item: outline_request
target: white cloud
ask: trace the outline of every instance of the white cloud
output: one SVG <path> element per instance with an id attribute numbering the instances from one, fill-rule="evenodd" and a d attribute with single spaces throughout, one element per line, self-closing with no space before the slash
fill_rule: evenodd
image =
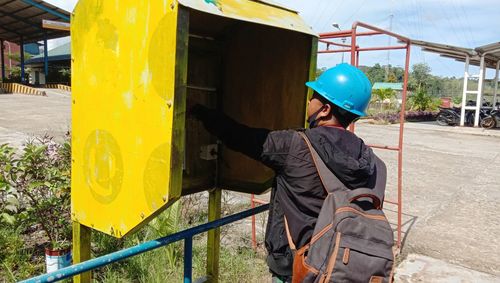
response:
<path id="1" fill-rule="evenodd" d="M 389 15 L 394 15 L 392 26 L 392 31 L 411 38 L 443 43 L 471 48 L 498 41 L 498 28 L 500 24 L 500 10 L 492 7 L 498 7 L 498 0 L 417 0 L 413 1 L 389 0 L 352 0 L 348 1 L 340 0 L 274 0 L 298 11 L 307 23 L 317 32 L 333 31 L 332 23 L 338 23 L 344 29 L 349 29 L 354 21 L 361 21 L 388 29 L 389 25 Z M 419 48 L 412 48 L 411 63 L 428 62 L 436 75 L 463 76 L 463 64 L 428 53 L 421 52 Z M 377 63 L 385 64 L 387 60 L 387 52 L 363 52 L 359 63 L 369 65 Z M 318 65 L 327 67 L 341 62 L 341 54 L 333 55 L 319 55 Z M 391 51 L 391 58 L 390 63 L 394 65 L 402 65 L 404 61 L 403 52 Z M 380 40 L 373 38 L 360 43 L 374 46 L 378 44 L 387 45 L 387 38 Z M 350 60 L 347 53 L 346 60 Z"/>
<path id="2" fill-rule="evenodd" d="M 389 28 L 389 15 L 394 14 L 392 29 L 396 32 L 411 38 L 444 43 L 467 47 L 474 47 L 498 41 L 498 28 L 500 24 L 500 10 L 496 8 L 499 0 L 417 0 L 413 1 L 387 0 L 352 0 L 348 1 L 340 0 L 273 0 L 298 11 L 309 25 L 317 32 L 333 31 L 332 23 L 339 23 L 343 29 L 348 29 L 355 20 L 363 21 L 384 28 Z M 424 61 L 430 64 L 435 74 L 461 76 L 463 72 L 463 65 L 428 53 L 423 53 L 417 48 L 413 48 L 412 55 L 412 64 Z M 387 63 L 387 52 L 368 52 L 361 55 L 361 64 Z M 47 2 L 72 12 L 78 0 L 46 0 Z M 319 56 L 319 66 L 329 66 L 340 62 L 341 54 Z M 391 55 L 391 64 L 401 66 L 404 62 L 402 52 L 393 51 Z M 68 41 L 70 39 L 57 39 L 49 43 L 50 49 Z M 370 41 L 377 44 L 387 44 L 387 39 Z"/>
<path id="3" fill-rule="evenodd" d="M 72 12 L 78 0 L 43 0 L 46 2 L 61 8 L 66 10 L 70 12 Z"/>

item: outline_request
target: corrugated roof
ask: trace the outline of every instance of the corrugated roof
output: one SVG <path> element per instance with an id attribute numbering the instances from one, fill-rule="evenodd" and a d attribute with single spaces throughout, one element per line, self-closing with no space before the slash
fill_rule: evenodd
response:
<path id="1" fill-rule="evenodd" d="M 377 82 L 373 85 L 372 89 L 388 89 L 399 90 L 403 90 L 403 83 L 391 83 L 381 82 Z"/>
<path id="2" fill-rule="evenodd" d="M 317 35 L 294 10 L 279 5 L 271 1 L 257 0 L 179 0 L 179 4 L 192 9 L 220 16 L 249 22 L 282 28 L 316 36 Z"/>
<path id="3" fill-rule="evenodd" d="M 495 42 L 497 43 L 493 43 L 486 45 L 478 47 L 475 49 L 478 53 L 483 54 L 485 54 L 485 58 L 486 62 L 491 61 L 491 64 L 493 64 L 499 61 L 500 61 L 500 42 Z"/>
<path id="4" fill-rule="evenodd" d="M 67 43 L 62 45 L 48 51 L 48 60 L 50 61 L 71 60 L 71 43 Z M 44 61 L 44 55 L 43 53 L 28 59 L 30 60 L 26 60 L 25 64 L 27 65 L 39 63 L 43 63 Z"/>
<path id="5" fill-rule="evenodd" d="M 500 42 L 489 44 L 484 46 L 478 47 L 474 49 L 454 46 L 449 45 L 417 40 L 413 40 L 410 42 L 414 45 L 421 47 L 423 51 L 426 51 L 436 53 L 443 57 L 450 58 L 463 62 L 466 60 L 466 56 L 468 55 L 470 59 L 470 64 L 478 66 L 480 65 L 480 55 L 487 53 L 485 56 L 485 63 L 488 68 L 496 68 L 497 61 L 500 61 Z"/>
<path id="6" fill-rule="evenodd" d="M 69 36 L 69 31 L 43 29 L 42 24 L 42 20 L 48 20 L 69 22 L 70 13 L 53 5 L 40 0 L 0 0 L 0 39 L 20 44 L 22 36 L 25 43 L 37 42 L 44 39 L 44 33 L 50 39 Z"/>

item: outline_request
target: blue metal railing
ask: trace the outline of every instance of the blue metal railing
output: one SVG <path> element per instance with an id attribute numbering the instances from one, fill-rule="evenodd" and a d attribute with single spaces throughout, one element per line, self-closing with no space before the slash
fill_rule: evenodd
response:
<path id="1" fill-rule="evenodd" d="M 184 240 L 184 283 L 192 283 L 192 245 L 194 236 L 248 217 L 265 211 L 269 209 L 269 204 L 267 204 L 232 215 L 204 224 L 181 231 L 171 235 L 154 240 L 142 243 L 132 247 L 115 252 L 77 264 L 49 273 L 34 277 L 21 282 L 37 283 L 54 282 L 67 278 L 104 266 L 160 247 L 182 240 Z"/>

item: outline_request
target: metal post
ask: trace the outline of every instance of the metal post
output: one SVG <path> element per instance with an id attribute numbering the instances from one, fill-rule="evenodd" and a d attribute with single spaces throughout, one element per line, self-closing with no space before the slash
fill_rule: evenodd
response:
<path id="1" fill-rule="evenodd" d="M 252 246 L 255 251 L 256 251 L 257 247 L 256 232 L 256 219 L 255 215 L 252 215 L 251 221 L 252 229 L 252 236 L 251 234 L 252 240 Z M 255 200 L 255 195 L 253 194 L 251 194 L 251 207 L 252 209 L 255 208 L 255 203 L 254 198 Z"/>
<path id="2" fill-rule="evenodd" d="M 91 229 L 77 222 L 73 222 L 73 264 L 81 263 L 90 260 L 91 256 Z M 73 282 L 78 283 L 91 283 L 91 272 L 89 271 L 75 276 Z"/>
<path id="3" fill-rule="evenodd" d="M 24 49 L 24 40 L 22 36 L 21 35 L 20 46 L 20 51 L 21 69 L 21 83 L 25 83 L 25 67 L 24 63 L 25 59 Z"/>
<path id="4" fill-rule="evenodd" d="M 500 63 L 500 59 L 498 62 L 497 60 L 496 69 L 494 83 L 494 89 L 493 106 L 494 108 L 496 105 L 497 100 L 498 86 L 499 75 Z"/>
<path id="5" fill-rule="evenodd" d="M 484 53 L 482 56 L 481 54 L 480 65 L 480 69 L 478 85 L 479 85 L 478 90 L 476 102 L 475 117 L 474 123 L 474 127 L 479 127 L 480 109 L 482 106 L 482 98 L 483 86 L 485 74 L 485 58 Z"/>
<path id="6" fill-rule="evenodd" d="M 44 36 L 44 67 L 45 79 L 45 83 L 49 82 L 48 81 L 48 74 L 49 70 L 48 61 L 48 47 L 46 33 Z"/>
<path id="7" fill-rule="evenodd" d="M 219 274 L 219 266 L 220 244 L 220 228 L 216 228 L 206 233 L 208 234 L 207 245 L 207 276 L 210 282 L 218 282 Z M 219 219 L 221 215 L 221 200 L 222 194 L 221 189 L 216 188 L 209 193 L 209 206 L 208 219 L 210 222 Z"/>
<path id="8" fill-rule="evenodd" d="M 464 126 L 465 124 L 465 119 L 467 95 L 468 88 L 469 72 L 469 68 L 470 58 L 468 54 L 466 55 L 465 66 L 464 75 L 463 90 L 462 103 L 460 119 L 460 126 Z"/>
<path id="9" fill-rule="evenodd" d="M 399 131 L 398 154 L 398 191 L 397 189 L 398 207 L 397 244 L 398 248 L 401 248 L 402 236 L 402 190 L 403 184 L 402 180 L 403 176 L 403 146 L 405 114 L 406 107 L 407 91 L 409 71 L 411 46 L 409 42 L 407 44 L 405 66 L 405 70 L 403 86 L 402 102 L 400 114 L 400 127 Z"/>
<path id="10" fill-rule="evenodd" d="M 351 64 L 352 66 L 356 66 L 356 40 L 357 42 L 356 33 L 356 28 L 354 25 L 352 29 L 351 40 L 351 47 L 350 51 L 351 59 Z"/>
<path id="11" fill-rule="evenodd" d="M 5 66 L 4 53 L 5 51 L 4 40 L 0 40 L 0 48 L 1 56 L 0 54 L 1 66 L 1 76 L 2 82 L 4 82 L 6 77 L 5 76 L 6 72 L 5 71 Z"/>
<path id="12" fill-rule="evenodd" d="M 184 283 L 191 283 L 192 281 L 192 250 L 193 238 L 189 237 L 184 240 Z"/>
<path id="13" fill-rule="evenodd" d="M 357 60 L 356 62 L 357 56 L 356 51 L 357 45 L 356 47 L 357 40 L 356 35 L 357 29 L 356 31 L 356 27 L 353 23 L 353 26 L 351 32 L 351 48 L 350 52 L 351 60 L 351 65 L 353 66 L 357 66 Z M 354 122 L 349 125 L 349 131 L 354 132 L 355 128 Z"/>

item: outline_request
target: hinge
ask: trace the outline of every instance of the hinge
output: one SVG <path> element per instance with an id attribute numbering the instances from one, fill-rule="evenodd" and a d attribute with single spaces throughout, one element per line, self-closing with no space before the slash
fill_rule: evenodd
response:
<path id="1" fill-rule="evenodd" d="M 204 160 L 216 160 L 217 158 L 217 144 L 207 144 L 209 145 L 204 145 L 200 147 L 200 158 Z"/>

